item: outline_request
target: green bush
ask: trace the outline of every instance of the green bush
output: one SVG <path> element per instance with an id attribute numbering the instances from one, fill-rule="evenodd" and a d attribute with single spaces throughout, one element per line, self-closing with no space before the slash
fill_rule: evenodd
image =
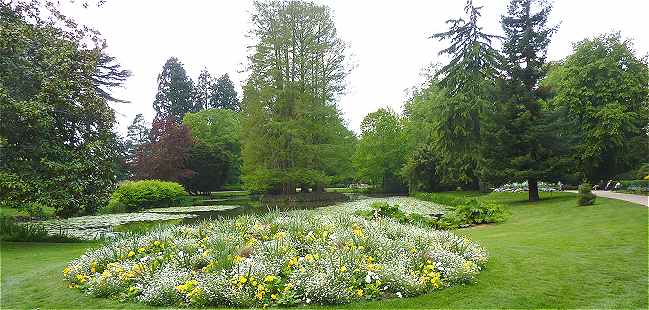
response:
<path id="1" fill-rule="evenodd" d="M 464 222 L 470 224 L 494 223 L 503 222 L 507 216 L 507 211 L 502 205 L 491 202 L 481 202 L 476 199 L 472 199 L 463 204 L 458 205 L 453 208 L 453 212 L 459 215 L 460 218 L 465 219 Z"/>
<path id="2" fill-rule="evenodd" d="M 578 191 L 578 195 L 577 202 L 578 206 L 583 206 L 590 205 L 594 204 L 596 197 L 591 191 L 592 186 L 589 183 L 585 182 L 587 183 L 582 183 L 579 187 Z"/>
<path id="3" fill-rule="evenodd" d="M 149 208 L 185 206 L 191 204 L 191 200 L 187 193 L 179 183 L 156 180 L 142 180 L 140 181 L 128 181 L 121 183 L 118 187 L 112 194 L 108 205 L 101 210 L 102 213 L 110 213 L 131 212 Z"/>

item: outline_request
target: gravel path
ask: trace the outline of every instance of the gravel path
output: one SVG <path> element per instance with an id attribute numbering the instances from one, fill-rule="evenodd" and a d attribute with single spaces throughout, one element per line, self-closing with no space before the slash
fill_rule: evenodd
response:
<path id="1" fill-rule="evenodd" d="M 635 203 L 649 207 L 649 196 L 638 195 L 632 194 L 621 193 L 609 191 L 602 191 L 596 190 L 592 192 L 597 196 L 609 198 L 627 201 L 630 202 Z"/>

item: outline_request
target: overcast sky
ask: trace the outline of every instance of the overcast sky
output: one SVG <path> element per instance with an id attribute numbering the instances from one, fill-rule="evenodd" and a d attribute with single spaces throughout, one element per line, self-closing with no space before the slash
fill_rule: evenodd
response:
<path id="1" fill-rule="evenodd" d="M 99 30 L 108 41 L 109 51 L 122 65 L 134 74 L 122 88 L 114 91 L 119 97 L 132 103 L 113 105 L 118 115 L 119 131 L 123 133 L 137 113 L 142 113 L 150 121 L 153 116 L 152 104 L 156 91 L 156 78 L 166 60 L 172 56 L 179 57 L 192 79 L 196 79 L 203 66 L 216 76 L 228 73 L 235 83 L 241 99 L 240 88 L 246 76 L 243 71 L 247 56 L 246 40 L 251 1 L 179 1 L 109 0 L 103 7 L 89 9 L 71 8 L 65 11 L 81 22 Z M 320 2 L 332 7 L 339 36 L 349 43 L 353 63 L 357 65 L 347 80 L 348 90 L 340 99 L 339 104 L 350 127 L 357 131 L 363 116 L 381 107 L 390 106 L 398 112 L 407 97 L 406 90 L 422 82 L 422 70 L 430 63 L 445 61 L 436 54 L 445 45 L 428 38 L 431 34 L 446 30 L 445 20 L 461 16 L 465 0 L 442 1 L 410 0 L 386 1 L 333 0 Z M 624 37 L 634 39 L 637 54 L 644 55 L 649 52 L 649 23 L 648 19 L 649 1 L 641 0 L 556 0 L 550 21 L 562 23 L 549 48 L 549 60 L 558 60 L 570 54 L 573 42 L 605 32 L 620 31 Z M 489 33 L 501 34 L 500 17 L 506 9 L 506 0 L 474 0 L 484 6 L 481 24 Z"/>

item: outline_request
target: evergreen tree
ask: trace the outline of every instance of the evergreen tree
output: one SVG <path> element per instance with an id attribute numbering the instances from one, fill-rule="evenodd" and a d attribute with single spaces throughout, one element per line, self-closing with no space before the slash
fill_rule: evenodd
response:
<path id="1" fill-rule="evenodd" d="M 135 158 L 138 149 L 146 145 L 150 142 L 150 127 L 144 119 L 143 115 L 140 113 L 135 116 L 130 126 L 128 125 L 126 138 L 124 142 L 125 154 L 127 164 L 132 164 Z"/>
<path id="2" fill-rule="evenodd" d="M 224 74 L 212 85 L 210 103 L 209 107 L 214 108 L 229 109 L 235 111 L 240 111 L 240 105 L 234 85 L 227 74 Z"/>
<path id="3" fill-rule="evenodd" d="M 185 113 L 197 111 L 201 107 L 194 104 L 194 99 L 193 82 L 187 75 L 182 63 L 176 57 L 172 57 L 166 61 L 161 72 L 158 77 L 158 90 L 155 99 L 153 103 L 153 107 L 156 112 L 156 118 L 173 118 L 180 124 Z"/>
<path id="4" fill-rule="evenodd" d="M 434 108 L 437 116 L 434 122 L 436 135 L 433 143 L 443 165 L 448 167 L 447 171 L 453 171 L 456 178 L 463 181 L 469 181 L 474 179 L 482 159 L 479 149 L 481 142 L 481 114 L 491 101 L 488 97 L 495 80 L 498 76 L 501 65 L 501 57 L 498 51 L 491 44 L 500 37 L 486 33 L 482 29 L 478 23 L 481 7 L 475 7 L 472 0 L 467 0 L 464 10 L 467 18 L 452 19 L 447 21 L 450 26 L 449 31 L 435 34 L 431 38 L 450 41 L 450 45 L 438 54 L 443 55 L 449 55 L 452 59 L 436 73 L 436 77 L 440 79 L 438 84 L 446 93 L 446 100 L 438 100 Z"/>
<path id="5" fill-rule="evenodd" d="M 211 75 L 206 69 L 202 69 L 200 73 L 196 84 L 194 88 L 194 100 L 195 110 L 199 110 L 206 109 L 212 107 L 213 95 L 213 91 L 215 87 L 214 79 Z"/>
<path id="6" fill-rule="evenodd" d="M 41 4 L 37 1 L 2 1 L 0 5 L 0 206 L 23 207 L 33 210 L 49 207 L 54 208 L 59 216 L 93 213 L 106 202 L 118 176 L 119 141 L 114 132 L 115 116 L 108 102 L 115 99 L 110 93 L 110 89 L 121 84 L 128 75 L 105 51 L 106 44 L 98 32 L 78 24 L 62 14 L 56 3 Z"/>
<path id="7" fill-rule="evenodd" d="M 491 143 L 486 144 L 491 147 L 489 160 L 492 175 L 499 175 L 500 181 L 527 180 L 529 189 L 529 201 L 539 201 L 538 180 L 552 178 L 561 160 L 560 154 L 561 150 L 553 130 L 553 119 L 543 109 L 541 103 L 543 92 L 539 87 L 539 82 L 546 72 L 546 54 L 550 39 L 557 27 L 547 25 L 551 7 L 545 0 L 511 0 L 508 6 L 507 15 L 503 16 L 501 22 L 505 35 L 503 49 L 507 60 L 506 70 L 507 76 L 499 88 L 501 106 L 498 110 L 499 115 L 494 116 L 494 121 L 497 125 L 489 131 Z"/>

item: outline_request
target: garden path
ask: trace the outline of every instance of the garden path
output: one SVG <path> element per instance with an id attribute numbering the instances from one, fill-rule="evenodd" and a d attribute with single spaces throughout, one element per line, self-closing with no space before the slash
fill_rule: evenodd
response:
<path id="1" fill-rule="evenodd" d="M 602 191 L 596 190 L 591 192 L 597 196 L 621 200 L 622 200 L 639 204 L 649 207 L 649 196 L 647 196 L 632 194 L 621 193 L 609 191 Z"/>

